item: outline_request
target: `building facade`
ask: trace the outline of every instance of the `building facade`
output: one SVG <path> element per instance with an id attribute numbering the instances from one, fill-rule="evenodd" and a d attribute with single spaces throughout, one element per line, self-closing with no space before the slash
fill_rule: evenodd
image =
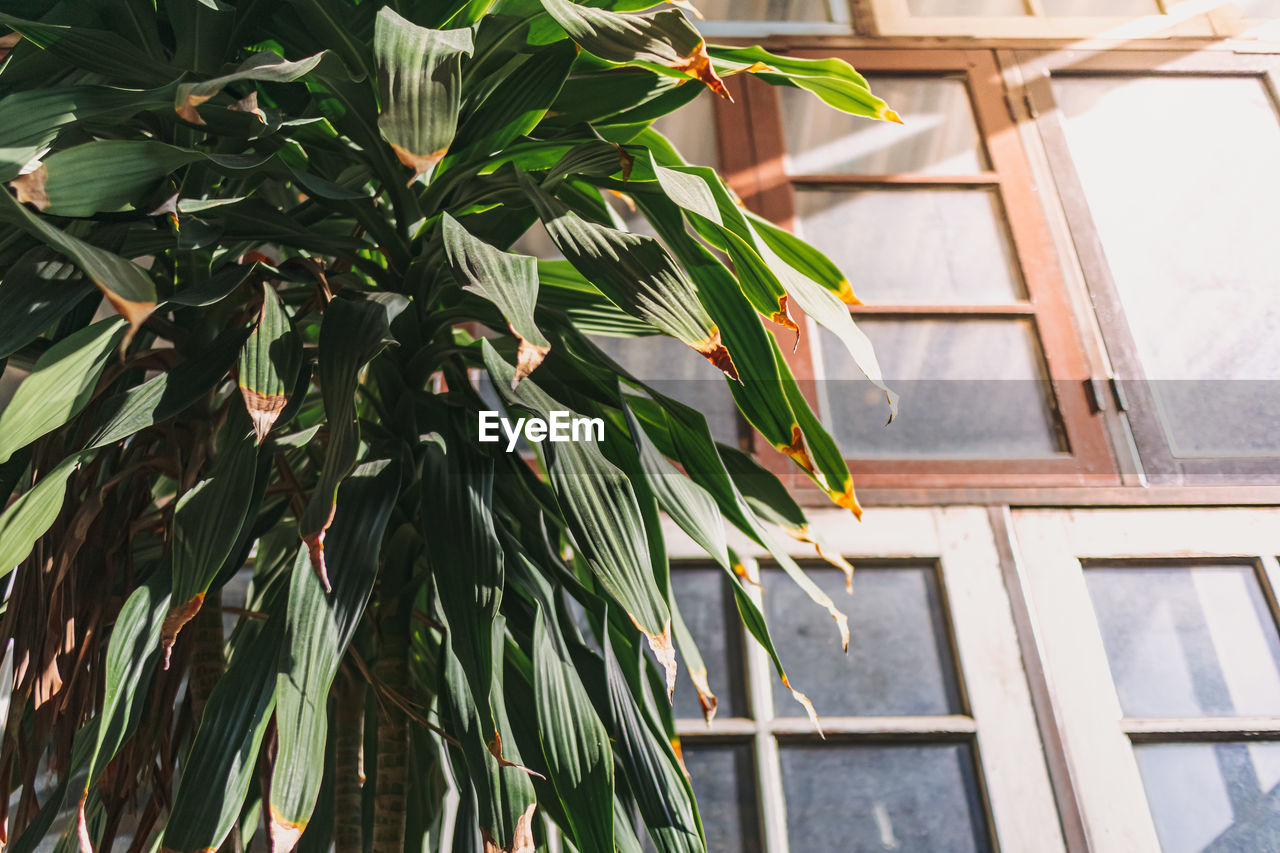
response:
<path id="1" fill-rule="evenodd" d="M 664 129 L 688 160 L 717 164 L 747 206 L 823 248 L 847 273 L 862 304 L 852 309 L 902 402 L 899 417 L 886 427 L 884 401 L 826 333 L 806 323 L 790 364 L 848 458 L 866 513 L 857 524 L 739 423 L 722 385 L 691 352 L 608 344 L 626 365 L 700 406 L 719 432 L 786 478 L 826 541 L 857 567 L 849 599 L 842 574 L 797 540 L 793 553 L 849 615 L 853 641 L 846 657 L 830 624 L 756 552 L 761 599 L 792 682 L 817 706 L 821 735 L 740 628 L 725 581 L 690 542 L 674 582 L 720 701 L 717 718 L 705 725 L 692 687 L 678 689 L 681 742 L 713 849 L 721 851 L 1280 851 L 1280 507 L 1280 2 L 1125 0 L 725 0 L 699 4 L 709 38 L 763 44 L 776 52 L 847 59 L 904 118 L 902 127 L 836 115 L 805 93 L 732 77 L 733 104 L 704 96 Z"/>

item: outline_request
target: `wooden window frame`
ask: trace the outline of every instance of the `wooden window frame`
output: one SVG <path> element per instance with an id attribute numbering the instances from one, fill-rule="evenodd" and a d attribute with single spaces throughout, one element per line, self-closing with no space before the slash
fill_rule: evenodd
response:
<path id="1" fill-rule="evenodd" d="M 1027 292 L 1026 301 L 1006 305 L 948 306 L 856 306 L 854 317 L 1024 317 L 1032 322 L 1068 451 L 1053 456 L 1030 459 L 969 459 L 881 458 L 848 460 L 859 489 L 928 489 L 1102 486 L 1119 484 L 1119 477 L 1103 424 L 1089 401 L 1087 383 L 1092 373 L 1075 326 L 1055 248 L 1030 164 L 1005 99 L 1003 77 L 990 50 L 867 50 L 796 49 L 791 54 L 817 58 L 836 54 L 864 71 L 926 75 L 961 75 L 967 84 L 979 136 L 985 145 L 992 171 L 977 175 L 790 176 L 779 99 L 773 88 L 753 79 L 730 78 L 731 89 L 741 104 L 719 108 L 717 115 L 723 173 L 747 206 L 789 230 L 796 226 L 796 185 L 855 186 L 983 186 L 995 190 L 1005 211 L 1011 249 Z M 806 334 L 788 361 L 811 405 L 817 408 L 813 346 L 816 335 Z M 801 495 L 813 492 L 808 480 L 757 435 L 754 448 L 759 459 Z M 803 329 L 807 320 L 793 308 Z"/>
<path id="2" fill-rule="evenodd" d="M 938 573 L 944 629 L 952 651 L 963 714 L 918 717 L 827 717 L 818 709 L 822 734 L 844 743 L 966 742 L 972 751 L 976 779 L 993 849 L 1063 853 L 1066 849 L 1023 663 L 1013 605 L 1005 584 L 1002 560 L 986 509 L 974 507 L 876 509 L 874 524 L 856 525 L 843 509 L 811 512 L 810 527 L 834 550 L 854 562 L 875 560 L 914 566 L 933 565 Z M 686 744 L 751 743 L 763 853 L 800 853 L 789 848 L 778 744 L 815 739 L 818 733 L 797 704 L 791 717 L 774 716 L 772 663 L 763 648 L 745 635 L 742 643 L 747 717 L 717 718 L 709 725 L 695 719 L 677 719 L 677 733 Z M 682 562 L 706 566 L 706 552 L 665 517 L 663 531 L 674 572 Z M 751 569 L 769 559 L 768 552 L 731 530 L 730 543 Z M 783 546 L 796 560 L 814 558 L 812 546 L 794 540 Z M 831 624 L 815 604 L 812 618 Z M 761 604 L 758 588 L 750 593 Z"/>
<path id="3" fill-rule="evenodd" d="M 1021 0 L 1028 14 L 1021 16 L 915 16 L 910 13 L 908 0 L 869 0 L 877 33 L 882 36 L 941 36 L 1012 39 L 1073 39 L 1092 38 L 1126 40 L 1149 38 L 1220 38 L 1224 37 L 1275 38 L 1280 31 L 1276 21 L 1245 18 L 1236 10 L 1225 8 L 1220 0 L 1190 0 L 1186 2 L 1155 0 L 1160 13 L 1140 16 L 1086 17 L 1047 16 L 1042 0 Z"/>
<path id="4" fill-rule="evenodd" d="M 1181 52 L 1140 50 L 1126 51 L 1063 50 L 1050 53 L 1025 51 L 1014 53 L 1025 85 L 1026 103 L 1037 126 L 1108 354 L 1123 391 L 1125 413 L 1146 476 L 1152 483 L 1177 486 L 1202 482 L 1269 485 L 1280 481 L 1280 457 L 1178 457 L 1173 454 L 1169 439 L 1160 421 L 1156 401 L 1146 381 L 1137 346 L 1127 324 L 1116 281 L 1107 262 L 1103 246 L 1069 149 L 1062 119 L 1054 101 L 1051 86 L 1053 77 L 1106 76 L 1177 76 L 1256 77 L 1264 83 L 1280 111 L 1280 55 L 1256 53 L 1239 54 L 1222 51 Z"/>
<path id="5" fill-rule="evenodd" d="M 1056 721 L 1072 778 L 1088 849 L 1096 853 L 1158 853 L 1160 847 L 1133 748 L 1134 744 L 1280 740 L 1280 717 L 1126 717 L 1122 711 L 1084 575 L 1088 562 L 1114 562 L 1192 564 L 1211 562 L 1252 564 L 1272 618 L 1280 625 L 1280 561 L 1280 509 L 1170 509 L 1098 508 L 1079 510 L 1013 509 L 1010 527 L 1015 555 L 1023 580 L 1029 619 L 1037 628 L 1039 653 L 1049 684 Z"/>

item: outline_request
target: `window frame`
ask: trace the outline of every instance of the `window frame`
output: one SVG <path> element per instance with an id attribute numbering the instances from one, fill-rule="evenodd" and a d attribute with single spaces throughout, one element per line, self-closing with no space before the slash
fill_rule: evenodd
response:
<path id="1" fill-rule="evenodd" d="M 1003 205 L 1012 254 L 1028 293 L 1025 301 L 1004 305 L 854 306 L 854 317 L 1023 317 L 1032 323 L 1043 357 L 1047 383 L 1068 450 L 1055 456 L 1024 459 L 851 458 L 848 462 L 859 489 L 932 489 L 1119 485 L 1120 479 L 1104 424 L 1087 395 L 1094 372 L 1085 353 L 1066 292 L 1062 270 L 1031 166 L 1005 97 L 1005 82 L 991 50 L 810 48 L 787 51 L 792 55 L 815 58 L 836 55 L 863 71 L 926 76 L 962 76 L 970 94 L 976 127 L 992 169 L 979 175 L 790 175 L 779 99 L 772 87 L 743 75 L 727 80 L 738 105 L 718 105 L 717 122 L 723 174 L 748 207 L 789 230 L 795 230 L 797 185 L 837 187 L 969 186 L 991 188 Z M 810 331 L 786 358 L 811 405 L 817 409 L 815 361 L 811 348 L 816 336 Z M 754 447 L 757 457 L 800 494 L 817 491 L 758 435 Z M 805 328 L 806 318 L 793 306 L 794 318 Z"/>
<path id="2" fill-rule="evenodd" d="M 1065 50 L 1052 52 L 1018 51 L 1013 55 L 1022 75 L 1026 105 L 1037 128 L 1083 275 L 1114 373 L 1119 376 L 1119 399 L 1145 475 L 1150 482 L 1165 485 L 1192 485 L 1202 477 L 1233 484 L 1274 484 L 1280 475 L 1280 457 L 1178 457 L 1173 454 L 1170 440 L 1161 423 L 1156 401 L 1147 384 L 1137 347 L 1126 320 L 1118 289 L 1069 149 L 1064 125 L 1051 90 L 1053 77 L 1110 76 L 1137 76 L 1256 77 L 1267 87 L 1280 117 L 1280 55 L 1218 51 L 1179 52 L 1142 50 L 1119 51 Z"/>
<path id="3" fill-rule="evenodd" d="M 1053 707 L 1089 847 L 1094 853 L 1158 853 L 1160 846 L 1133 747 L 1140 744 L 1280 740 L 1280 717 L 1127 717 L 1123 714 L 1084 575 L 1089 562 L 1194 564 L 1217 561 L 1252 564 L 1271 617 L 1280 626 L 1280 561 L 1280 509 L 1173 509 L 1097 508 L 1080 510 L 1013 509 L 1010 528 L 1017 563 L 1025 581 L 1025 604 L 1038 631 L 1040 655 L 1051 687 Z"/>
<path id="4" fill-rule="evenodd" d="M 993 848 L 1061 853 L 1066 850 L 1021 652 L 1003 566 L 987 511 L 978 507 L 877 508 L 873 524 L 857 525 L 843 509 L 811 512 L 810 527 L 834 551 L 855 562 L 935 566 L 941 598 L 942 628 L 951 646 L 962 713 L 919 717 L 825 717 L 818 708 L 823 734 L 840 743 L 967 742 L 973 756 L 975 778 Z M 774 716 L 772 664 L 765 650 L 744 633 L 742 669 L 749 717 L 715 718 L 709 725 L 698 719 L 677 718 L 676 731 L 684 744 L 751 743 L 763 853 L 790 853 L 779 754 L 779 743 L 814 741 L 819 736 L 797 703 L 792 716 Z M 664 516 L 663 529 L 673 573 L 682 565 L 707 566 L 706 552 Z M 769 559 L 768 551 L 730 530 L 730 544 L 751 570 Z M 783 547 L 793 558 L 809 560 L 815 556 L 812 545 L 790 540 Z M 812 618 L 830 625 L 815 604 Z M 760 605 L 760 589 L 749 590 Z"/>
<path id="5" fill-rule="evenodd" d="M 811 35 L 846 36 L 855 33 L 848 0 L 826 0 L 831 21 L 741 21 L 720 19 L 694 20 L 697 29 L 706 36 L 720 38 L 766 38 L 776 36 L 807 36 Z"/>
<path id="6" fill-rule="evenodd" d="M 1045 13 L 1042 0 L 1021 0 L 1027 13 L 1022 16 L 916 16 L 911 14 L 908 0 L 866 0 L 870 6 L 879 36 L 943 36 L 985 38 L 1071 39 L 1100 38 L 1123 40 L 1144 39 L 1245 37 L 1262 39 L 1275 38 L 1280 31 L 1276 21 L 1243 17 L 1217 2 L 1177 2 L 1173 0 L 1154 0 L 1159 13 L 1139 16 L 1050 16 Z"/>

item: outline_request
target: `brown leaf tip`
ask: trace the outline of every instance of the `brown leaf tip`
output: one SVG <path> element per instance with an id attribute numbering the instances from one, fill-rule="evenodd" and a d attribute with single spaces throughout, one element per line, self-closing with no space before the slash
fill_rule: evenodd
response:
<path id="1" fill-rule="evenodd" d="M 721 341 L 721 336 L 718 328 L 713 328 L 710 335 L 704 340 L 690 345 L 733 380 L 741 382 L 738 371 L 730 353 Z"/>
<path id="2" fill-rule="evenodd" d="M 662 632 L 657 635 L 644 632 L 650 647 L 659 663 L 664 668 L 667 693 L 669 701 L 673 700 L 677 671 L 677 666 L 675 650 L 672 640 L 669 620 Z"/>
<path id="3" fill-rule="evenodd" d="M 318 532 L 306 535 L 302 538 L 308 549 L 311 565 L 313 570 L 319 579 L 326 593 L 332 592 L 325 559 L 324 548 L 325 530 L 323 529 Z M 331 512 L 329 520 L 333 518 Z"/>
<path id="4" fill-rule="evenodd" d="M 709 726 L 714 718 L 718 707 L 718 700 L 712 691 L 709 685 L 707 669 L 703 668 L 696 670 L 690 669 L 689 675 L 696 688 L 700 705 L 705 722 Z"/>
<path id="5" fill-rule="evenodd" d="M 45 189 L 48 174 L 46 167 L 42 162 L 36 169 L 20 176 L 9 182 L 9 186 L 13 188 L 18 202 L 31 204 L 42 212 L 50 206 Z"/>
<path id="6" fill-rule="evenodd" d="M 247 410 L 252 420 L 257 444 L 261 445 L 270 430 L 287 404 L 287 396 L 283 394 L 264 395 L 242 384 L 239 388 Z"/>
<path id="7" fill-rule="evenodd" d="M 437 151 L 426 154 L 417 154 L 401 146 L 391 143 L 393 149 L 401 163 L 414 171 L 406 185 L 411 186 L 419 177 L 425 176 L 428 182 L 434 169 L 447 153 L 447 148 L 443 148 Z"/>
<path id="8" fill-rule="evenodd" d="M 169 670 L 172 649 L 181 630 L 200 610 L 204 597 L 204 593 L 199 593 L 186 602 L 170 609 L 166 615 L 161 627 L 161 638 L 163 650 L 163 669 Z"/>
<path id="9" fill-rule="evenodd" d="M 722 81 L 713 68 L 706 47 L 705 41 L 701 39 L 691 52 L 674 63 L 672 67 L 697 79 L 704 83 L 719 96 L 732 102 L 733 99 Z"/>
<path id="10" fill-rule="evenodd" d="M 296 846 L 301 837 L 306 826 L 305 822 L 299 823 L 286 820 L 272 806 L 270 814 L 269 849 L 272 853 L 290 853 Z"/>

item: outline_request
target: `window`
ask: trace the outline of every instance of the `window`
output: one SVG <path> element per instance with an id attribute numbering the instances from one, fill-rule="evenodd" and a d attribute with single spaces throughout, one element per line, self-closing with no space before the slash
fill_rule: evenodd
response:
<path id="1" fill-rule="evenodd" d="M 856 564 L 851 597 L 842 571 L 814 560 L 811 546 L 796 542 L 790 550 L 809 575 L 848 616 L 852 643 L 846 656 L 833 622 L 760 550 L 747 545 L 740 550 L 759 586 L 746 585 L 769 619 L 773 641 L 793 687 L 806 693 L 819 715 L 820 732 L 779 679 L 766 652 L 741 630 L 727 573 L 699 558 L 699 547 L 668 525 L 673 591 L 709 670 L 709 682 L 720 701 L 717 717 L 705 725 L 693 690 L 681 676 L 675 706 L 681 746 L 702 810 L 711 852 L 797 853 L 804 850 L 1055 851 L 1064 850 L 994 541 L 973 536 L 974 529 L 989 529 L 985 510 L 879 509 L 874 525 L 856 529 L 845 511 L 812 513 L 815 532 Z"/>
<path id="2" fill-rule="evenodd" d="M 1241 0 L 1207 3 L 1194 0 L 870 0 L 879 34 L 887 36 L 962 36 L 1056 38 L 1102 37 L 1120 39 L 1148 38 L 1241 36 L 1248 38 L 1274 38 L 1280 7 L 1274 0 Z"/>
<path id="3" fill-rule="evenodd" d="M 859 119 L 830 111 L 805 91 L 744 84 L 745 111 L 724 110 L 749 122 L 734 138 L 748 138 L 751 145 L 722 151 L 725 171 L 746 203 L 825 250 L 853 279 L 853 290 L 864 303 L 851 309 L 860 327 L 871 339 L 890 385 L 903 396 L 899 418 L 886 428 L 883 398 L 859 374 L 836 337 L 814 327 L 791 360 L 794 373 L 813 390 L 812 401 L 842 448 L 860 486 L 1049 485 L 1113 482 L 1113 464 L 1099 420 L 1090 410 L 1083 382 L 1090 375 L 1063 291 L 1061 273 L 1022 145 L 1006 109 L 1000 75 L 989 52 L 931 51 L 861 51 L 845 56 L 907 120 L 903 126 Z"/>
<path id="4" fill-rule="evenodd" d="M 1066 52 L 1026 63 L 1030 95 L 1121 390 L 1143 466 L 1152 481 L 1178 483 L 1272 479 L 1280 472 L 1280 440 L 1272 427 L 1280 413 L 1280 297 L 1274 274 L 1280 255 L 1274 235 L 1280 226 L 1280 120 L 1277 116 L 1275 78 L 1280 60 L 1271 56 L 1236 56 Z M 1184 106 L 1197 100 L 1214 104 L 1220 119 L 1199 122 Z"/>
<path id="5" fill-rule="evenodd" d="M 726 37 L 762 37 L 785 34 L 849 34 L 851 30 L 848 0 L 699 0 L 694 4 L 703 20 L 694 19 L 699 31 L 709 36 Z"/>
<path id="6" fill-rule="evenodd" d="M 1280 849 L 1280 726 L 1280 630 L 1277 626 L 1276 594 L 1280 580 L 1280 509 L 1119 510 L 1014 510 L 1013 525 L 1069 763 L 1091 848 L 1099 853 L 1144 851 L 1273 853 Z"/>

